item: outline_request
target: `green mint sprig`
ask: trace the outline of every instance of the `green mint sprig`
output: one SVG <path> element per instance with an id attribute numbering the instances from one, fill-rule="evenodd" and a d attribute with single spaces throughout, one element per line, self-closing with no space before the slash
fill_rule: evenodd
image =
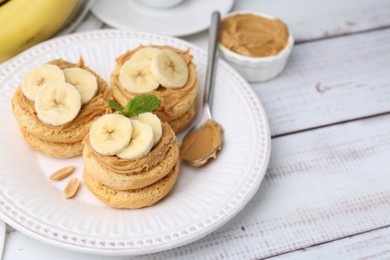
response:
<path id="1" fill-rule="evenodd" d="M 143 113 L 150 112 L 154 111 L 159 106 L 161 101 L 160 100 L 157 96 L 149 94 L 143 94 L 137 96 L 130 100 L 128 102 L 124 108 L 113 100 L 109 100 L 109 107 L 114 110 L 118 111 L 122 114 L 128 117 L 135 116 Z"/>

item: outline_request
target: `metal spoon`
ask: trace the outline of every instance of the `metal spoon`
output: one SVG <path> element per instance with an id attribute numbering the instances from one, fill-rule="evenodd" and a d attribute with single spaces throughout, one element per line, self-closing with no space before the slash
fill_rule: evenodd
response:
<path id="1" fill-rule="evenodd" d="M 218 41 L 220 20 L 220 14 L 218 11 L 214 11 L 211 18 L 211 24 L 209 32 L 209 37 L 208 58 L 206 76 L 203 100 L 202 114 L 198 121 L 186 134 L 183 140 L 183 144 L 185 143 L 187 138 L 201 128 L 204 127 L 207 121 L 210 120 L 214 123 L 219 124 L 215 122 L 212 118 L 211 110 L 212 106 L 214 87 L 214 73 L 216 53 Z M 183 160 L 187 162 L 193 166 L 200 166 L 204 164 L 211 158 L 216 158 L 216 152 L 222 148 L 217 146 L 207 154 L 201 158 L 193 159 L 191 160 L 183 158 Z M 221 130 L 221 144 L 223 139 L 222 132 Z"/>

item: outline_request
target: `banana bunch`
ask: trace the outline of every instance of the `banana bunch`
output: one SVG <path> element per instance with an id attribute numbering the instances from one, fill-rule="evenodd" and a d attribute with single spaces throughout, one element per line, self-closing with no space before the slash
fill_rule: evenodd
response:
<path id="1" fill-rule="evenodd" d="M 170 50 L 162 50 L 152 47 L 147 47 L 141 49 L 134 53 L 130 59 L 124 63 L 119 72 L 119 79 L 120 83 L 128 92 L 137 94 L 150 92 L 156 89 L 161 85 L 167 88 L 179 88 L 184 86 L 188 79 L 188 70 L 187 65 L 180 55 Z"/>
<path id="2" fill-rule="evenodd" d="M 146 112 L 130 118 L 120 114 L 112 114 L 104 115 L 94 122 L 90 130 L 90 142 L 95 151 L 103 155 L 115 155 L 122 159 L 130 159 L 130 160 L 144 157 L 160 140 L 162 136 L 162 127 L 160 119 L 154 114 L 150 112 Z"/>
<path id="3" fill-rule="evenodd" d="M 79 0 L 0 0 L 0 62 L 4 61 L 35 44 L 47 39 L 56 33 L 68 20 L 78 6 Z"/>
<path id="4" fill-rule="evenodd" d="M 81 106 L 91 101 L 98 91 L 98 86 L 96 78 L 93 74 L 86 70 L 79 68 L 69 68 L 62 70 L 57 65 L 48 64 L 44 64 L 34 68 L 27 72 L 22 80 L 21 89 L 25 97 L 34 103 L 38 118 L 47 125 L 58 126 L 70 122 L 77 117 L 81 109 Z"/>

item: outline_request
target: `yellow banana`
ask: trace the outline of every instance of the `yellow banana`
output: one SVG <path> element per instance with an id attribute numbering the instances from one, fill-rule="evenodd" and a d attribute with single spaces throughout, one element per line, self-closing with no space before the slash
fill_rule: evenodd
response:
<path id="1" fill-rule="evenodd" d="M 8 59 L 31 46 L 37 43 L 47 39 L 53 35 L 63 26 L 77 6 L 79 0 L 10 0 L 4 3 L 0 7 L 0 62 Z"/>

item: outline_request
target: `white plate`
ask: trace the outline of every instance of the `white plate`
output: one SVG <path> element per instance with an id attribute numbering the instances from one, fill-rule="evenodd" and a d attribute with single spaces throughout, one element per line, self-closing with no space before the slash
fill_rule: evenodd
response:
<path id="1" fill-rule="evenodd" d="M 112 30 L 101 30 L 60 37 L 41 44 L 21 54 L 9 62 L 0 73 L 0 217 L 10 225 L 32 237 L 56 246 L 81 252 L 110 255 L 129 255 L 150 253 L 169 249 L 189 243 L 203 237 L 224 224 L 240 211 L 256 192 L 265 174 L 270 154 L 270 134 L 266 114 L 256 95 L 245 80 L 226 63 L 220 60 L 217 65 L 217 72 L 213 111 L 216 120 L 224 126 L 224 146 L 218 158 L 205 167 L 197 169 L 182 165 L 178 182 L 170 194 L 157 205 L 139 210 L 123 210 L 113 209 L 98 201 L 83 184 L 77 197 L 71 200 L 64 200 L 61 195 L 67 180 L 52 183 L 47 177 L 54 171 L 65 166 L 76 165 L 78 170 L 71 176 L 76 176 L 82 181 L 83 162 L 81 157 L 70 159 L 52 159 L 31 150 L 24 141 L 11 110 L 11 99 L 24 73 L 33 67 L 56 58 L 61 58 L 76 62 L 81 54 L 88 65 L 107 80 L 115 64 L 115 58 L 127 50 L 142 44 L 152 44 L 170 45 L 182 49 L 190 48 L 197 66 L 199 81 L 204 82 L 206 59 L 206 52 L 184 41 L 165 36 L 139 32 L 131 32 Z"/>
<path id="2" fill-rule="evenodd" d="M 213 11 L 217 10 L 224 14 L 230 10 L 235 0 L 185 0 L 177 6 L 170 8 L 157 8 L 149 7 L 136 0 L 114 1 L 99 0 L 92 6 L 92 12 L 101 20 L 105 23 L 115 28 L 138 30 L 152 32 L 174 36 L 181 36 L 193 34 L 199 32 L 208 28 L 210 23 L 211 15 Z"/>

